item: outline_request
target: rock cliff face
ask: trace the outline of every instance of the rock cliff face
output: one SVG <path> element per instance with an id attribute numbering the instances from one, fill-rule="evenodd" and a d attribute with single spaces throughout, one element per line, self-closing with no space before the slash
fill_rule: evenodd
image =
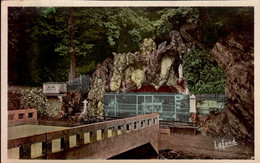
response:
<path id="1" fill-rule="evenodd" d="M 87 104 L 88 110 L 88 114 L 91 116 L 103 116 L 103 109 L 104 109 L 102 101 L 103 101 L 105 91 L 110 91 L 110 83 L 113 73 L 113 60 L 109 58 L 102 63 L 103 64 L 98 64 L 96 71 L 93 73 L 92 78 L 91 88 L 88 94 L 87 101 L 88 99 L 88 106 Z"/>
<path id="2" fill-rule="evenodd" d="M 212 134 L 226 134 L 241 137 L 249 138 L 253 138 L 254 130 L 254 41 L 253 34 L 251 33 L 242 32 L 238 34 L 232 33 L 224 39 L 219 40 L 215 45 L 212 51 L 212 56 L 218 63 L 221 67 L 225 69 L 226 81 L 226 85 L 225 92 L 228 99 L 228 103 L 224 111 L 218 114 L 212 116 L 208 119 L 204 125 L 204 130 Z"/>
<path id="3" fill-rule="evenodd" d="M 194 48 L 195 45 L 200 43 L 201 38 L 200 37 L 201 32 L 197 25 L 189 24 L 181 28 L 181 33 L 175 30 L 170 33 L 171 42 L 167 43 L 166 41 L 161 43 L 157 46 L 151 38 L 144 39 L 140 47 L 140 51 L 133 53 L 113 53 L 114 59 L 108 59 L 98 66 L 92 78 L 93 80 L 90 91 L 88 95 L 88 108 L 90 116 L 102 116 L 104 108 L 103 103 L 104 93 L 109 91 L 116 92 L 136 92 L 147 89 L 158 90 L 167 90 L 167 92 L 181 93 L 187 91 L 187 85 L 185 80 L 179 80 L 182 82 L 176 81 L 179 77 L 178 68 L 182 60 L 182 56 L 190 49 Z"/>
<path id="4" fill-rule="evenodd" d="M 67 118 L 71 116 L 73 116 L 77 113 L 81 111 L 78 109 L 82 108 L 80 106 L 82 102 L 82 97 L 81 93 L 80 93 L 76 91 L 71 91 L 73 92 L 68 92 L 65 94 L 64 95 L 62 101 L 63 101 L 61 109 L 61 117 L 65 117 Z"/>

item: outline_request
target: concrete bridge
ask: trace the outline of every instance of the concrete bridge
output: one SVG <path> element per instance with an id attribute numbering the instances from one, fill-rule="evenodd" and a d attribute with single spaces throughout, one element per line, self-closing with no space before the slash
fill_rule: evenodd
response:
<path id="1" fill-rule="evenodd" d="M 8 140 L 8 149 L 19 148 L 19 159 L 107 159 L 146 144 L 150 144 L 158 154 L 159 125 L 159 113 L 152 113 L 154 114 L 149 114 L 103 122 L 85 125 L 64 130 L 51 132 L 35 135 L 14 139 Z M 32 147 L 37 144 L 40 151 L 38 156 L 32 157 Z"/>

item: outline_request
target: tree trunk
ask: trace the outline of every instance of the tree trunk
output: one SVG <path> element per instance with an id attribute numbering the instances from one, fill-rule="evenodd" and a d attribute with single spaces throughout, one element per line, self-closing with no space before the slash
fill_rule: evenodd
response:
<path id="1" fill-rule="evenodd" d="M 74 40 L 74 20 L 72 12 L 70 8 L 68 10 L 68 25 L 70 40 L 70 64 L 69 81 L 70 81 L 76 78 L 76 54 Z"/>

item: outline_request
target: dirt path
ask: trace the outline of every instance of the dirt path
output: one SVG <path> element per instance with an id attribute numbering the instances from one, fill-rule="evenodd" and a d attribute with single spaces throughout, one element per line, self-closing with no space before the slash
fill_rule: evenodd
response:
<path id="1" fill-rule="evenodd" d="M 224 159 L 249 159 L 253 158 L 254 154 L 254 147 L 251 145 L 245 144 L 242 142 L 236 141 L 238 145 L 227 147 L 224 149 L 217 149 L 215 148 L 214 139 L 217 143 L 223 139 L 217 139 L 202 135 L 180 134 L 182 133 L 171 133 L 170 135 L 164 134 L 160 134 L 159 146 L 159 150 L 164 150 L 174 154 L 180 153 L 186 155 L 188 159 L 189 157 L 191 158 Z"/>

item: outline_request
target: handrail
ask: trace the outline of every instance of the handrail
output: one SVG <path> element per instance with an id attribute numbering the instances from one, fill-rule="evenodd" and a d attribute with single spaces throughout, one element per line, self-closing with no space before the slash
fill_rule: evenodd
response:
<path id="1" fill-rule="evenodd" d="M 32 144 L 41 142 L 46 141 L 46 133 L 42 133 L 42 134 L 31 135 L 29 136 L 12 139 L 9 139 L 8 142 L 8 149 L 19 147 L 24 144 Z"/>
<path id="2" fill-rule="evenodd" d="M 70 136 L 74 135 L 78 133 L 78 131 L 83 132 L 90 132 L 94 130 L 100 130 L 106 128 L 111 128 L 113 127 L 122 125 L 130 123 L 136 120 L 137 120 L 141 121 L 156 115 L 157 117 L 158 113 L 151 113 L 153 114 L 141 115 L 135 117 L 131 117 L 122 119 L 113 120 L 104 122 L 100 122 L 92 124 L 85 125 L 74 127 L 72 128 L 59 131 L 54 131 L 48 132 L 48 140 L 51 140 L 59 138 L 59 135 L 61 135 L 65 134 L 69 136 Z"/>

